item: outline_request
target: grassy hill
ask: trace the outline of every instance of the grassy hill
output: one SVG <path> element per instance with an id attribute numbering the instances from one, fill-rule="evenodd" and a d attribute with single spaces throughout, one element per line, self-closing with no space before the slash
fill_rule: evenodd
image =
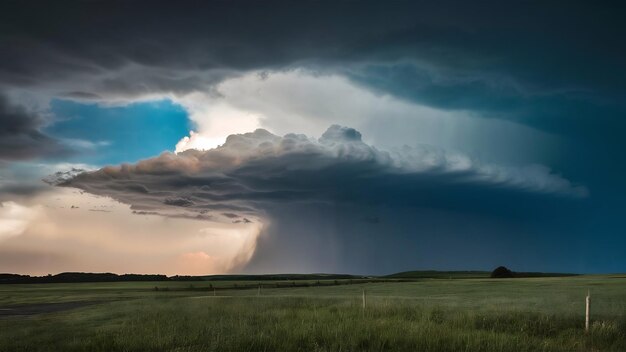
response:
<path id="1" fill-rule="evenodd" d="M 458 279 L 481 278 L 487 278 L 490 276 L 490 272 L 484 271 L 444 271 L 427 270 L 423 271 L 409 271 L 401 272 L 383 276 L 383 278 L 394 279 L 422 279 L 426 278 L 439 279 Z"/>
<path id="2" fill-rule="evenodd" d="M 492 272 L 484 271 L 445 271 L 423 270 L 421 271 L 406 271 L 383 276 L 380 278 L 393 279 L 456 279 L 489 278 Z M 566 273 L 555 273 L 533 272 L 512 272 L 515 278 L 551 277 L 561 277 L 576 276 L 580 274 Z"/>

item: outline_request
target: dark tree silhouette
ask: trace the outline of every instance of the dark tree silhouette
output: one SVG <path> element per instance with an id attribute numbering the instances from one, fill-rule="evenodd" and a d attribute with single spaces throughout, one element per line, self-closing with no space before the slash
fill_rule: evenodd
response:
<path id="1" fill-rule="evenodd" d="M 500 266 L 493 270 L 491 274 L 491 278 L 512 278 L 514 277 L 514 273 L 510 270 L 504 266 Z"/>

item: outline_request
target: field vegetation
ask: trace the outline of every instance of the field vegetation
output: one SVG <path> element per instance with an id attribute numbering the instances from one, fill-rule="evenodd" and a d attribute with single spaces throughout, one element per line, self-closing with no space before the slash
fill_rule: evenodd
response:
<path id="1" fill-rule="evenodd" d="M 573 277 L 497 279 L 481 278 L 449 278 L 361 282 L 356 280 L 250 281 L 142 282 L 0 285 L 0 324 L 0 351 L 275 351 L 377 351 L 381 350 L 428 351 L 626 351 L 626 276 L 577 276 Z M 584 332 L 584 299 L 588 289 L 592 293 L 592 323 L 589 333 Z M 40 307 L 34 315 L 27 307 Z M 367 298 L 365 310 L 362 299 L 364 290 Z M 89 303 L 84 305 L 66 305 L 73 302 Z"/>

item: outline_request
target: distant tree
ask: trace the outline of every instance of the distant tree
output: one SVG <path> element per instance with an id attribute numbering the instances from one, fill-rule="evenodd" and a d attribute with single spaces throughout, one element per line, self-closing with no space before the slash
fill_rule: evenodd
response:
<path id="1" fill-rule="evenodd" d="M 491 274 L 491 278 L 512 278 L 514 277 L 514 273 L 510 270 L 504 266 L 500 266 L 493 270 Z"/>

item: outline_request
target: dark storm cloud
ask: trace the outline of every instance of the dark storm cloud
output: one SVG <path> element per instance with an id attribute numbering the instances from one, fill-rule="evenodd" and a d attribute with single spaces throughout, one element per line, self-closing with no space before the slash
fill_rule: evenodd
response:
<path id="1" fill-rule="evenodd" d="M 28 112 L 25 108 L 11 104 L 6 97 L 0 94 L 0 161 L 4 160 L 7 161 L 30 159 L 41 157 L 57 157 L 67 154 L 68 150 L 60 142 L 55 139 L 42 133 L 40 129 L 43 122 L 41 118 L 35 114 Z"/>
<path id="2" fill-rule="evenodd" d="M 523 261 L 530 255 L 549 264 L 555 250 L 574 250 L 578 242 L 569 241 L 567 246 L 552 243 L 544 234 L 553 231 L 576 230 L 569 219 L 571 214 L 587 215 L 587 190 L 542 166 L 510 167 L 483 163 L 478 160 L 432 147 L 403 147 L 386 152 L 363 142 L 359 132 L 351 128 L 333 125 L 318 140 L 299 134 L 276 136 L 265 130 L 229 136 L 222 146 L 206 151 L 188 150 L 178 154 L 166 153 L 137 163 L 106 167 L 97 171 L 82 173 L 60 182 L 60 186 L 75 187 L 96 195 L 108 196 L 130 205 L 135 214 L 154 215 L 238 224 L 259 223 L 263 225 L 253 257 L 243 270 L 249 272 L 273 272 L 285 267 L 294 272 L 333 271 L 380 274 L 404 268 L 408 270 L 416 265 L 449 269 L 486 268 L 505 262 L 527 270 L 541 270 Z M 536 248 L 539 242 L 546 244 L 541 251 Z M 532 227 L 539 224 L 541 232 Z"/>
<path id="3" fill-rule="evenodd" d="M 445 110 L 460 110 L 476 112 L 476 116 L 509 120 L 566 137 L 577 138 L 584 136 L 589 140 L 609 142 L 613 145 L 620 142 L 621 136 L 620 130 L 625 127 L 622 117 L 626 115 L 626 105 L 618 94 L 626 94 L 626 90 L 598 91 L 595 86 L 572 85 L 551 83 L 550 87 L 534 86 L 543 82 L 534 81 L 525 86 L 513 76 L 499 78 L 488 75 L 480 77 L 482 71 L 478 70 L 466 77 L 454 77 L 454 73 L 448 75 L 411 63 L 380 63 L 363 66 L 345 73 L 352 80 L 384 94 L 391 94 L 411 101 Z M 516 71 L 510 71 L 507 75 L 514 75 Z M 611 129 L 606 126 L 616 127 Z"/>
<path id="4" fill-rule="evenodd" d="M 592 179 L 596 169 L 614 168 L 610 160 L 601 160 L 621 148 L 622 133 L 625 129 L 626 47 L 621 43 L 626 34 L 624 2 L 518 1 L 513 3 L 500 1 L 461 2 L 445 1 L 395 1 L 391 4 L 382 1 L 342 2 L 327 1 L 271 2 L 75 1 L 4 1 L 0 6 L 0 45 L 3 55 L 0 65 L 0 86 L 7 90 L 24 90 L 45 96 L 58 96 L 81 100 L 132 100 L 158 94 L 184 94 L 195 91 L 212 92 L 216 83 L 249 70 L 280 70 L 298 67 L 344 75 L 371 89 L 441 109 L 459 109 L 471 112 L 476 116 L 512 120 L 574 140 L 573 150 L 559 168 Z M 593 164 L 582 167 L 578 160 L 586 160 Z M 610 173 L 618 176 L 626 170 L 620 169 Z"/>
<path id="5" fill-rule="evenodd" d="M 626 104 L 623 99 L 626 94 L 626 47 L 620 43 L 626 35 L 626 27 L 623 23 L 624 5 L 619 2 L 581 3 L 568 1 L 470 2 L 449 1 L 341 2 L 253 2 L 89 1 L 4 1 L 0 7 L 0 45 L 3 49 L 3 58 L 0 62 L 0 86 L 7 90 L 24 90 L 45 96 L 57 96 L 80 100 L 127 101 L 162 94 L 182 95 L 196 91 L 219 93 L 214 88 L 219 82 L 250 70 L 280 70 L 303 67 L 315 72 L 340 74 L 372 90 L 440 109 L 469 111 L 473 116 L 510 120 L 565 137 L 571 151 L 554 166 L 581 179 L 593 180 L 598 169 L 613 169 L 611 182 L 618 182 L 624 170 L 606 157 L 622 147 L 622 136 L 626 126 Z"/>
<path id="6" fill-rule="evenodd" d="M 541 199 L 544 204 L 554 198 L 581 198 L 587 195 L 585 187 L 577 185 L 541 166 L 518 167 L 514 168 L 482 163 L 464 156 L 433 148 L 401 148 L 391 151 L 383 151 L 362 142 L 360 133 L 354 129 L 333 125 L 317 140 L 302 135 L 290 134 L 280 137 L 263 130 L 228 137 L 224 145 L 207 151 L 190 150 L 177 154 L 166 153 L 134 164 L 106 167 L 97 171 L 84 173 L 59 181 L 59 185 L 79 188 L 93 194 L 108 196 L 131 205 L 133 209 L 158 212 L 163 215 L 188 216 L 213 212 L 215 217 L 228 221 L 249 214 L 260 216 L 269 204 L 286 203 L 316 203 L 389 204 L 402 207 L 430 207 L 450 209 L 499 212 L 498 206 L 508 203 L 513 199 L 524 200 L 521 205 L 512 205 L 519 209 L 534 199 Z"/>
<path id="7" fill-rule="evenodd" d="M 321 71 L 340 72 L 370 87 L 423 103 L 445 108 L 485 110 L 494 117 L 513 119 L 542 128 L 556 130 L 552 119 L 567 116 L 568 112 L 556 113 L 551 101 L 542 103 L 548 96 L 594 106 L 607 102 L 623 109 L 621 98 L 626 91 L 625 49 L 621 42 L 626 32 L 626 26 L 620 25 L 623 12 L 621 3 L 587 4 L 555 1 L 551 2 L 527 1 L 508 3 L 497 1 L 466 2 L 450 1 L 426 2 L 398 1 L 391 4 L 380 2 L 243 2 L 97 1 L 89 2 L 67 1 L 9 1 L 2 4 L 0 40 L 4 58 L 0 64 L 0 83 L 10 87 L 39 88 L 57 95 L 82 99 L 125 99 L 153 93 L 184 93 L 197 90 L 210 90 L 212 85 L 230 76 L 252 69 L 280 69 L 305 66 Z M 526 120 L 538 111 L 548 112 L 541 118 Z M 541 107 L 529 110 L 528 106 L 538 102 Z"/>

